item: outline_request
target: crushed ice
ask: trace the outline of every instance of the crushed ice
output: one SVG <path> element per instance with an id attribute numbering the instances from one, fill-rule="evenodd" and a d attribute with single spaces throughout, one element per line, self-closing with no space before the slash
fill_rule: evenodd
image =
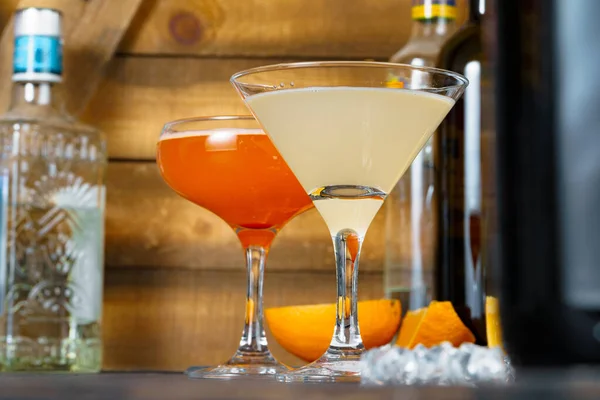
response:
<path id="1" fill-rule="evenodd" d="M 412 350 L 390 345 L 385 346 L 368 351 L 361 357 L 361 382 L 366 385 L 410 385 L 475 386 L 479 384 L 502 384 L 510 382 L 514 379 L 514 371 L 507 357 L 500 348 L 490 348 L 466 343 L 457 348 L 453 347 L 449 342 L 445 342 L 440 345 L 429 348 L 419 344 Z"/>

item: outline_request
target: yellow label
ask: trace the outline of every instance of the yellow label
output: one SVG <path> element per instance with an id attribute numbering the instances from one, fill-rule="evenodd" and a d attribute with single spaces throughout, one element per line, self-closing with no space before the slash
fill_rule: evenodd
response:
<path id="1" fill-rule="evenodd" d="M 397 77 L 390 74 L 389 76 L 388 74 L 388 78 L 386 81 L 386 87 L 391 88 L 397 88 L 399 89 L 404 88 L 404 82 L 400 81 Z"/>
<path id="2" fill-rule="evenodd" d="M 487 296 L 485 302 L 485 307 L 486 327 L 488 347 L 502 347 L 503 342 L 501 325 L 500 321 L 499 304 L 498 299 L 491 296 Z"/>
<path id="3" fill-rule="evenodd" d="M 442 18 L 455 19 L 457 15 L 457 11 L 456 7 L 451 5 L 445 4 L 430 4 L 428 5 L 420 5 L 412 7 L 412 19 L 416 20 L 438 18 Z"/>

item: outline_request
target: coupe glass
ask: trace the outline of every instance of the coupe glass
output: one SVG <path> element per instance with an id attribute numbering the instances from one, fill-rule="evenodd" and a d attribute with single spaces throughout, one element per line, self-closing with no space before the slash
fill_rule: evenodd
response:
<path id="1" fill-rule="evenodd" d="M 199 378 L 274 377 L 276 373 L 288 370 L 284 365 L 276 361 L 269 351 L 263 325 L 263 305 L 262 296 L 264 267 L 271 243 L 280 229 L 295 216 L 312 207 L 310 200 L 269 139 L 252 116 L 219 116 L 181 120 L 167 123 L 164 127 L 157 145 L 157 161 L 163 178 L 170 187 L 184 198 L 212 212 L 228 223 L 237 235 L 244 249 L 247 266 L 247 290 L 245 323 L 238 350 L 229 361 L 216 367 L 200 369 L 195 368 L 188 370 L 188 377 Z"/>
<path id="2" fill-rule="evenodd" d="M 319 360 L 296 370 L 279 374 L 278 380 L 288 382 L 356 381 L 360 379 L 359 357 L 364 350 L 357 320 L 357 281 L 360 250 L 367 229 L 386 197 L 465 89 L 468 81 L 459 74 L 437 69 L 387 63 L 365 62 L 315 62 L 283 64 L 261 67 L 233 74 L 231 81 L 290 167 L 328 225 L 334 244 L 337 274 L 337 314 L 333 337 L 329 348 Z"/>

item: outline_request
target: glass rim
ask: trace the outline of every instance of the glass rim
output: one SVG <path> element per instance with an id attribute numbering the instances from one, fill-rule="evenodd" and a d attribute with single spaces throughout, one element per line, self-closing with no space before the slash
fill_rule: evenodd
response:
<path id="1" fill-rule="evenodd" d="M 250 114 L 236 115 L 217 115 L 209 116 L 191 117 L 178 119 L 170 121 L 164 124 L 161 133 L 168 129 L 174 126 L 183 124 L 192 123 L 204 122 L 217 121 L 223 121 L 246 120 L 253 120 L 258 123 L 255 117 Z"/>
<path id="2" fill-rule="evenodd" d="M 281 70 L 340 67 L 365 67 L 388 68 L 398 68 L 416 70 L 425 72 L 442 74 L 456 79 L 459 83 L 454 85 L 442 86 L 438 88 L 431 88 L 437 90 L 447 90 L 469 86 L 469 80 L 460 74 L 455 72 L 434 67 L 418 66 L 407 64 L 386 62 L 374 61 L 310 61 L 308 62 L 298 62 L 282 63 L 266 65 L 243 70 L 235 73 L 231 76 L 230 81 L 234 86 L 242 85 L 251 86 L 261 86 L 258 84 L 248 84 L 238 81 L 239 78 L 253 74 Z"/>

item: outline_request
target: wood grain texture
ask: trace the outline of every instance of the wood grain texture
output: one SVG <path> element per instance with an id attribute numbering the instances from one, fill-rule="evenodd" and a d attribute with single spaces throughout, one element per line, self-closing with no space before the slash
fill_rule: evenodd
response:
<path id="1" fill-rule="evenodd" d="M 15 10 L 28 7 L 35 7 L 52 8 L 60 10 L 65 18 L 64 25 L 64 30 L 67 35 L 76 25 L 79 16 L 83 12 L 87 0 L 1 0 L 0 3 L 0 30 L 7 25 L 11 19 Z M 12 35 L 12 31 L 10 31 L 10 35 Z"/>
<path id="2" fill-rule="evenodd" d="M 288 57 L 317 58 L 364 58 L 387 59 L 407 41 L 411 31 L 410 16 L 411 0 L 318 0 L 147 0 L 142 11 L 129 30 L 118 51 L 127 54 L 156 54 Z M 459 22 L 464 21 L 465 0 L 459 0 Z"/>
<path id="3" fill-rule="evenodd" d="M 18 0 L 5 0 L 0 2 L 0 31 L 1 33 L 11 19 L 12 15 L 16 8 Z"/>
<path id="4" fill-rule="evenodd" d="M 105 69 L 143 0 L 90 0 L 87 4 L 75 27 L 66 38 L 65 55 L 65 73 L 66 107 L 72 115 L 78 115 L 86 106 L 101 81 Z"/>
<path id="5" fill-rule="evenodd" d="M 111 162 L 108 169 L 107 184 L 106 265 L 116 267 L 157 267 L 168 268 L 179 267 L 197 269 L 239 270 L 244 268 L 243 251 L 236 236 L 226 223 L 210 212 L 189 202 L 175 194 L 163 181 L 155 163 Z M 293 219 L 279 234 L 272 247 L 267 264 L 267 271 L 304 271 L 311 270 L 330 271 L 333 275 L 335 267 L 332 244 L 327 227 L 317 212 L 313 209 Z M 381 210 L 368 231 L 361 255 L 360 271 L 382 271 L 385 235 L 385 213 Z"/>
<path id="6" fill-rule="evenodd" d="M 226 59 L 164 58 L 146 57 L 142 58 L 118 57 L 111 62 L 104 80 L 82 117 L 87 122 L 99 128 L 108 135 L 109 156 L 114 159 L 131 159 L 154 160 L 157 140 L 164 123 L 172 120 L 186 117 L 231 114 L 248 114 L 249 112 L 229 81 L 230 76 L 237 71 L 275 62 L 277 60 L 253 59 Z"/>
<path id="7" fill-rule="evenodd" d="M 244 318 L 245 276 L 243 271 L 197 271 L 177 269 L 108 269 L 106 275 L 103 325 L 105 370 L 183 370 L 192 365 L 211 365 L 226 361 L 235 351 L 242 331 Z M 296 273 L 267 271 L 265 281 L 265 307 L 270 307 L 299 304 L 331 303 L 335 301 L 335 273 Z M 382 276 L 378 274 L 362 274 L 359 281 L 360 300 L 380 298 L 382 294 Z M 278 345 L 268 332 L 270 347 L 276 357 L 288 365 L 301 365 L 302 361 L 289 354 Z"/>

